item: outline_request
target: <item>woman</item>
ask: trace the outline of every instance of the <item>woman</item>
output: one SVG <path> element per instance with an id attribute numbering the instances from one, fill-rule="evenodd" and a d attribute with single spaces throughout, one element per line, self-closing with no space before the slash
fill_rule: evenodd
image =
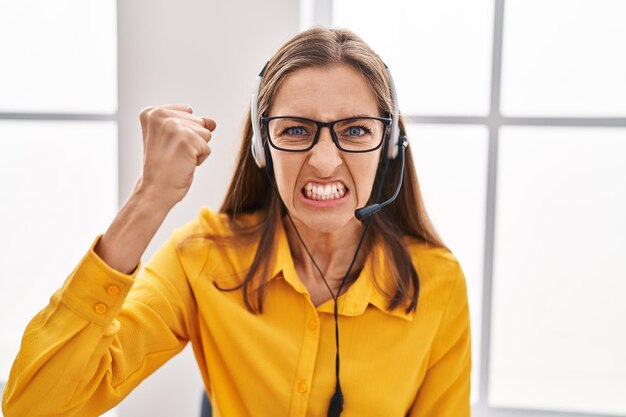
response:
<path id="1" fill-rule="evenodd" d="M 146 108 L 140 114 L 144 145 L 144 168 L 135 190 L 105 234 L 97 236 L 86 254 L 48 304 L 28 325 L 3 396 L 4 416 L 96 416 L 116 405 L 138 384 L 191 341 L 216 416 L 469 416 L 470 370 L 470 331 L 465 278 L 458 262 L 436 234 L 425 212 L 409 148 L 404 151 L 405 128 L 397 110 L 392 82 L 381 59 L 357 36 L 348 30 L 315 28 L 299 34 L 280 48 L 261 73 L 258 98 L 254 95 L 234 176 L 219 214 L 203 206 L 197 218 L 177 229 L 139 274 L 142 254 L 170 209 L 184 197 L 192 182 L 194 169 L 210 155 L 209 142 L 216 121 L 193 115 L 191 107 L 180 104 Z M 380 211 L 357 220 L 354 210 L 389 199 L 401 184 L 396 200 Z"/>

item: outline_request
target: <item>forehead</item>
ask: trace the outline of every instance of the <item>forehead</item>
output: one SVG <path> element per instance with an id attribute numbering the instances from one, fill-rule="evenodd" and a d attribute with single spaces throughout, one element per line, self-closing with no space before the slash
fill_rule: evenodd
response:
<path id="1" fill-rule="evenodd" d="M 365 115 L 378 116 L 378 104 L 376 95 L 367 78 L 351 65 L 343 63 L 338 65 L 313 67 L 299 69 L 284 78 L 275 96 L 268 112 L 270 116 L 290 115 L 310 118 L 322 121 L 327 121 L 359 115 Z"/>

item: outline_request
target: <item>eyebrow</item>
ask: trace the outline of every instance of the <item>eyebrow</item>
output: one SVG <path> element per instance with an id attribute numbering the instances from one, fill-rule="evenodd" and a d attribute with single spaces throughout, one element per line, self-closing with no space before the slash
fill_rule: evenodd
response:
<path id="1" fill-rule="evenodd" d="M 373 115 L 369 114 L 362 113 L 358 114 L 351 116 L 347 116 L 350 117 L 370 117 Z M 374 116 L 377 117 L 379 116 Z"/>

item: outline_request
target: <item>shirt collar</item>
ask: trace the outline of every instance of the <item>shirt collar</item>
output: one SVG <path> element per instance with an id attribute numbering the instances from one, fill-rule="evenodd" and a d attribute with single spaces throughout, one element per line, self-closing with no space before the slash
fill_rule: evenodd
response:
<path id="1" fill-rule="evenodd" d="M 364 266 L 357 279 L 344 294 L 338 297 L 338 314 L 346 316 L 357 316 L 363 314 L 370 303 L 386 314 L 412 321 L 414 314 L 405 312 L 402 306 L 391 311 L 387 311 L 388 298 L 374 285 L 374 271 L 377 272 L 379 283 L 386 269 L 384 251 L 382 246 L 378 241 L 367 256 Z M 308 295 L 308 291 L 297 275 L 283 222 L 281 220 L 278 225 L 277 241 L 273 255 L 274 262 L 272 266 L 270 279 L 282 278 L 298 292 Z M 323 312 L 333 314 L 334 310 L 334 301 L 332 298 L 317 307 L 318 312 Z"/>

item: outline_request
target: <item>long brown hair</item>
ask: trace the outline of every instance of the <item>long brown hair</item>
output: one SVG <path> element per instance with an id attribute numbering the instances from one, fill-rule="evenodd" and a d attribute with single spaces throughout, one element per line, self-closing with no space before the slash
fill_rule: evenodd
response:
<path id="1" fill-rule="evenodd" d="M 272 187 L 267 172 L 256 165 L 251 153 L 252 121 L 248 111 L 236 168 L 225 198 L 220 209 L 228 218 L 229 226 L 235 233 L 229 239 L 241 244 L 258 243 L 255 255 L 249 268 L 240 284 L 227 290 L 243 289 L 243 296 L 246 307 L 250 312 L 261 313 L 277 229 L 285 213 L 285 209 Z M 384 290 L 377 281 L 376 286 L 388 299 L 388 311 L 404 305 L 407 313 L 416 309 L 419 292 L 419 280 L 406 246 L 406 238 L 435 247 L 446 247 L 434 229 L 424 207 L 416 174 L 410 147 L 406 148 L 403 185 L 397 200 L 373 216 L 365 242 L 365 247 L 369 249 L 377 241 L 382 245 L 387 265 L 385 277 L 389 290 Z M 259 95 L 259 115 L 265 114 L 285 77 L 301 68 L 348 63 L 360 71 L 370 83 L 377 97 L 380 114 L 393 114 L 390 84 L 383 61 L 363 40 L 350 30 L 315 27 L 298 34 L 284 44 L 268 62 L 263 78 Z M 394 193 L 400 173 L 400 157 L 390 161 L 384 180 L 382 174 L 384 163 L 379 164 L 373 189 L 377 191 L 381 185 L 382 199 L 388 198 Z M 252 224 L 240 220 L 247 214 L 262 212 L 261 221 Z M 203 234 L 203 238 L 225 241 L 221 237 L 211 234 Z M 399 120 L 400 134 L 407 134 L 401 115 Z M 376 193 L 372 192 L 368 205 L 376 201 Z M 358 277 L 357 273 L 350 276 L 346 286 Z"/>

